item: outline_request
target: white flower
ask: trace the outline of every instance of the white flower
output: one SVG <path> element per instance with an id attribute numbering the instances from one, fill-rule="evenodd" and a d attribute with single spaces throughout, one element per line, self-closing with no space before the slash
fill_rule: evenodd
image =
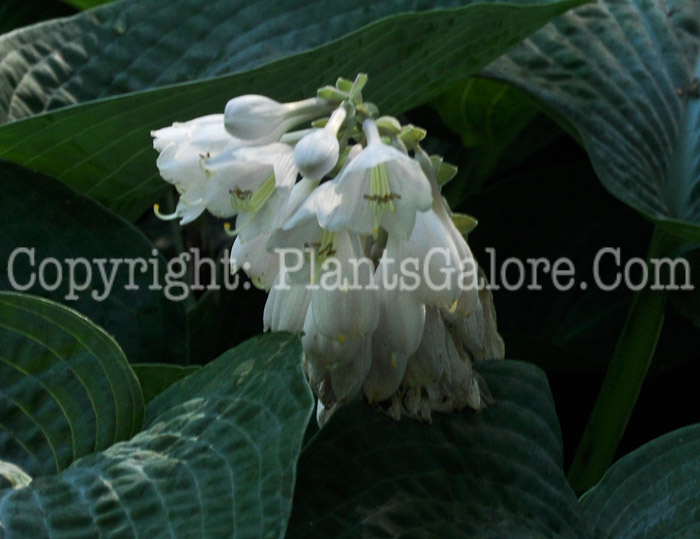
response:
<path id="1" fill-rule="evenodd" d="M 238 215 L 236 229 L 242 239 L 247 240 L 273 227 L 283 209 L 287 193 L 295 183 L 298 172 L 293 160 L 293 150 L 287 144 L 273 143 L 268 145 L 238 148 L 232 151 L 221 152 L 217 157 L 206 160 L 203 166 L 209 177 L 205 190 L 204 198 L 206 207 L 213 215 L 226 218 Z"/>
<path id="2" fill-rule="evenodd" d="M 276 191 L 254 219 L 260 222 L 260 227 L 254 223 L 250 226 L 244 227 L 242 233 L 237 236 L 232 248 L 230 256 L 230 265 L 233 272 L 242 267 L 257 287 L 269 290 L 278 276 L 280 265 L 279 254 L 268 248 L 268 243 L 274 231 L 284 222 L 285 218 L 295 211 L 317 184 L 307 179 L 303 179 L 294 185 L 290 192 L 285 188 Z M 257 233 L 261 227 L 265 227 L 262 232 Z"/>
<path id="3" fill-rule="evenodd" d="M 371 261 L 359 252 L 359 240 L 346 230 L 335 233 L 329 247 L 329 253 L 323 266 L 325 271 L 319 278 L 319 284 L 311 291 L 311 305 L 305 322 L 303 342 L 309 343 L 309 355 L 313 356 L 329 367 L 335 364 L 343 364 L 355 358 L 359 348 L 377 327 L 379 316 L 379 296 L 377 288 L 371 286 L 373 267 Z M 353 264 L 351 260 L 358 262 Z"/>
<path id="4" fill-rule="evenodd" d="M 154 148 L 160 152 L 156 163 L 162 178 L 174 185 L 181 196 L 174 214 L 167 216 L 160 215 L 165 219 L 180 218 L 183 225 L 195 220 L 205 209 L 204 197 L 208 176 L 203 167 L 203 162 L 228 148 L 234 147 L 243 143 L 230 135 L 224 128 L 222 114 L 201 117 L 184 123 L 176 123 L 169 127 L 163 128 L 152 132 Z"/>
<path id="5" fill-rule="evenodd" d="M 294 150 L 294 159 L 302 175 L 308 179 L 320 180 L 334 168 L 338 160 L 339 154 L 339 143 L 337 137 L 337 132 L 347 114 L 345 107 L 340 107 L 334 111 L 328 123 L 322 128 L 313 130 L 299 141 Z"/>
<path id="6" fill-rule="evenodd" d="M 483 388 L 472 368 L 471 359 L 498 359 L 504 355 L 490 292 L 479 288 L 478 268 L 468 244 L 456 225 L 436 179 L 444 180 L 451 170 L 436 156 L 428 156 L 418 144 L 426 132 L 413 126 L 402 127 L 396 119 L 380 117 L 377 108 L 360 97 L 367 76 L 359 75 L 354 83 L 340 79 L 336 87 L 319 91 L 327 100 L 317 98 L 283 104 L 261 95 L 238 96 L 227 103 L 225 113 L 201 118 L 152 132 L 162 178 L 174 185 L 181 196 L 173 215 L 186 224 L 207 210 L 217 217 L 237 219 L 230 266 L 234 269 L 242 267 L 257 287 L 270 290 L 263 317 L 265 330 L 300 333 L 304 354 L 304 368 L 318 400 L 318 421 L 322 425 L 339 406 L 362 394 L 371 403 L 382 403 L 381 409 L 396 420 L 405 415 L 429 422 L 433 411 L 451 411 L 467 406 L 481 410 Z M 330 115 L 323 129 L 300 125 Z"/>
<path id="7" fill-rule="evenodd" d="M 312 291 L 312 302 L 315 324 L 324 335 L 340 339 L 350 336 L 358 335 L 367 336 L 377 327 L 379 312 L 379 299 L 378 288 L 371 286 L 374 270 L 371 260 L 363 256 L 359 246 L 359 239 L 345 230 L 337 233 L 331 248 L 334 252 L 331 258 L 326 259 L 326 264 L 330 269 L 321 275 L 319 287 Z"/>
<path id="8" fill-rule="evenodd" d="M 225 105 L 224 120 L 226 130 L 234 136 L 246 140 L 250 140 L 262 143 L 277 141 L 289 129 L 301 123 L 318 117 L 328 110 L 328 105 L 322 100 L 314 98 L 296 102 L 283 104 L 262 95 L 244 95 L 232 99 Z"/>
<path id="9" fill-rule="evenodd" d="M 377 271 L 376 280 L 383 289 L 383 304 L 386 310 L 386 338 L 393 350 L 399 351 L 409 356 L 416 352 L 422 336 L 426 304 L 452 311 L 461 293 L 459 286 L 459 274 L 460 268 L 459 251 L 434 210 L 417 214 L 415 227 L 408 239 L 402 239 L 390 234 Z M 409 271 L 414 277 L 409 276 Z"/>
<path id="10" fill-rule="evenodd" d="M 383 143 L 372 120 L 364 120 L 363 127 L 369 144 L 356 157 L 348 162 L 338 176 L 315 191 L 300 209 L 301 214 L 312 212 L 316 214 L 320 225 L 327 230 L 339 230 L 345 228 L 359 234 L 371 234 L 377 238 L 380 226 L 398 237 L 407 238 L 413 230 L 417 212 L 427 211 L 432 206 L 432 196 L 429 182 L 419 165 L 407 155 Z"/>
<path id="11" fill-rule="evenodd" d="M 460 277 L 459 287 L 462 291 L 456 303 L 451 308 L 444 311 L 443 315 L 454 322 L 463 319 L 478 308 L 478 294 L 479 284 L 478 265 L 465 239 L 453 222 L 452 215 L 446 200 L 442 197 L 437 181 L 437 175 L 429 157 L 422 149 L 417 148 L 415 158 L 425 173 L 430 182 L 433 198 L 432 209 L 439 219 L 443 232 L 448 235 L 456 249 L 454 256 L 460 262 L 459 267 L 455 269 Z"/>

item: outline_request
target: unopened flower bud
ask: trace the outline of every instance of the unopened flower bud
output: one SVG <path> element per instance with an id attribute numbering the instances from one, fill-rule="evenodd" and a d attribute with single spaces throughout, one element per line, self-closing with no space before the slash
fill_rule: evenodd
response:
<path id="1" fill-rule="evenodd" d="M 339 154 L 339 145 L 337 137 L 337 132 L 347 114 L 343 106 L 334 111 L 328 123 L 322 128 L 313 131 L 301 139 L 294 150 L 294 159 L 299 170 L 304 177 L 314 180 L 320 180 L 334 168 L 338 160 Z"/>
<path id="2" fill-rule="evenodd" d="M 271 142 L 276 140 L 289 129 L 305 121 L 309 121 L 322 114 L 327 110 L 328 106 L 324 101 L 314 98 L 291 103 L 282 104 L 270 98 L 259 95 L 243 95 L 230 100 L 225 107 L 224 120 L 226 130 L 233 135 L 244 140 L 259 140 L 263 142 Z"/>

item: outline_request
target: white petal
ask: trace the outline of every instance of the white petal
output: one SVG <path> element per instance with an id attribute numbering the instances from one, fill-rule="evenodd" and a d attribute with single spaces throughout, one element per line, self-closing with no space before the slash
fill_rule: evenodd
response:
<path id="1" fill-rule="evenodd" d="M 177 203 L 176 211 L 177 215 L 181 218 L 180 225 L 186 225 L 195 220 L 204 212 L 205 208 L 203 204 L 190 205 L 185 203 L 182 200 Z"/>
<path id="2" fill-rule="evenodd" d="M 163 148 L 156 161 L 157 166 L 160 174 L 163 179 L 177 186 L 182 190 L 186 190 L 195 184 L 199 183 L 206 182 L 207 177 L 201 166 L 202 157 L 201 153 L 198 149 L 186 142 L 180 143 L 171 142 Z"/>
<path id="3" fill-rule="evenodd" d="M 341 339 L 367 335 L 376 329 L 379 316 L 379 293 L 377 289 L 369 287 L 374 267 L 368 258 L 356 259 L 350 234 L 344 230 L 337 234 L 334 248 L 336 252 L 333 257 L 338 261 L 344 280 L 348 280 L 350 287 L 345 289 L 329 290 L 324 288 L 324 279 L 320 277 L 320 287 L 312 292 L 312 302 L 315 325 L 326 337 Z M 357 259 L 356 271 L 349 261 Z"/>
<path id="4" fill-rule="evenodd" d="M 267 234 L 271 231 L 275 229 L 281 212 L 289 195 L 288 189 L 284 188 L 277 188 L 272 194 L 265 204 L 258 210 L 254 212 L 239 212 L 236 222 L 236 228 L 239 232 L 239 236 L 245 241 L 249 241 L 263 234 Z M 262 245 L 266 245 L 266 240 Z"/>
<path id="5" fill-rule="evenodd" d="M 385 333 L 385 338 L 394 352 L 399 352 L 407 357 L 415 353 L 421 341 L 425 322 L 426 308 L 415 295 L 398 290 L 383 291 L 379 330 Z"/>
<path id="6" fill-rule="evenodd" d="M 426 312 L 426 320 L 422 340 L 415 354 L 409 358 L 404 383 L 408 386 L 428 386 L 437 382 L 443 374 L 447 359 L 447 350 L 446 339 L 450 337 L 446 335 L 445 325 L 436 308 L 429 308 Z"/>
<path id="7" fill-rule="evenodd" d="M 240 236 L 235 239 L 230 255 L 231 268 L 235 271 L 239 269 L 243 269 L 257 287 L 269 290 L 273 284 L 279 268 L 278 257 L 274 254 L 268 252 L 265 248 L 267 237 L 263 234 L 249 241 L 243 241 Z"/>
<path id="8" fill-rule="evenodd" d="M 344 227 L 360 234 L 368 234 L 375 233 L 375 221 L 378 215 L 379 224 L 402 238 L 407 238 L 413 228 L 416 212 L 425 211 L 432 205 L 432 197 L 430 185 L 419 165 L 406 155 L 395 149 L 382 144 L 371 144 L 353 159 L 347 163 L 336 179 L 332 180 L 336 191 L 343 201 L 325 216 L 319 215 L 319 221 L 323 227 L 332 230 L 338 230 Z M 384 167 L 390 192 L 380 196 L 372 191 L 372 169 L 379 166 Z M 383 207 L 378 207 L 371 197 L 385 196 L 389 194 L 394 197 Z"/>
<path id="9" fill-rule="evenodd" d="M 368 338 L 358 352 L 356 358 L 348 363 L 330 371 L 331 387 L 336 398 L 339 403 L 347 402 L 355 398 L 361 390 L 366 378 L 372 363 L 371 340 Z"/>
<path id="10" fill-rule="evenodd" d="M 206 183 L 205 198 L 207 208 L 213 215 L 223 218 L 233 217 L 237 213 L 232 204 L 232 197 L 235 196 L 251 198 L 255 192 L 273 173 L 273 167 L 269 165 L 238 160 L 230 157 L 226 160 L 219 158 L 214 168 L 209 168 L 211 162 L 207 164 L 207 169 L 211 171 L 211 176 Z"/>
<path id="11" fill-rule="evenodd" d="M 408 269 L 418 274 L 418 284 L 416 289 L 407 293 L 416 295 L 422 303 L 450 309 L 461 294 L 459 279 L 461 265 L 457 248 L 437 216 L 433 211 L 417 213 L 416 225 L 408 240 L 401 240 L 395 235 L 389 235 L 384 257 L 396 261 L 391 267 L 394 273 L 400 272 L 401 264 L 405 261 L 413 260 Z"/>
<path id="12" fill-rule="evenodd" d="M 300 332 L 303 328 L 311 297 L 310 291 L 303 285 L 290 285 L 288 289 L 279 288 L 273 285 L 271 289 L 265 305 L 263 320 L 265 329 L 275 331 L 288 331 L 294 333 Z"/>
<path id="13" fill-rule="evenodd" d="M 355 336 L 349 336 L 342 339 L 334 338 L 330 338 L 321 333 L 315 324 L 313 313 L 313 305 L 310 305 L 305 320 L 302 339 L 302 345 L 307 355 L 316 361 L 325 368 L 331 370 L 356 359 L 367 338 L 359 335 Z"/>
<path id="14" fill-rule="evenodd" d="M 364 394 L 370 403 L 375 403 L 383 401 L 389 398 L 397 391 L 404 376 L 407 362 L 405 355 L 392 351 L 387 342 L 379 335 L 375 334 L 372 338 L 372 363 L 363 387 Z"/>
<path id="15" fill-rule="evenodd" d="M 151 135 L 154 139 L 153 144 L 155 149 L 160 151 L 171 142 L 182 143 L 186 141 L 191 144 L 200 149 L 205 149 L 209 148 L 213 151 L 220 148 L 233 138 L 225 131 L 222 114 L 215 114 L 193 119 L 186 122 L 177 122 L 170 126 L 152 131 Z"/>
<path id="16" fill-rule="evenodd" d="M 341 204 L 341 197 L 336 192 L 334 182 L 326 182 L 315 188 L 311 194 L 307 197 L 301 205 L 283 224 L 282 230 L 290 230 L 309 220 L 313 215 L 315 223 L 324 223 L 330 213 Z"/>

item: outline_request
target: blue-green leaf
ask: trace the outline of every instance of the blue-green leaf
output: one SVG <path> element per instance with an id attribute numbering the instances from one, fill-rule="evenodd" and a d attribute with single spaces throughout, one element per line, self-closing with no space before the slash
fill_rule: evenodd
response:
<path id="1" fill-rule="evenodd" d="M 697 85 L 700 74 L 700 4 L 694 0 L 601 0 L 596 4 L 579 7 L 552 22 L 486 69 L 486 74 L 512 83 L 530 93 L 560 114 L 576 127 L 600 179 L 610 192 L 651 219 L 676 232 L 691 238 L 700 238 L 700 93 Z"/>
<path id="2" fill-rule="evenodd" d="M 253 339 L 228 352 L 196 373 L 173 384 L 148 405 L 146 429 L 130 440 L 79 460 L 62 473 L 14 490 L 0 490 L 0 536 L 39 539 L 64 535 L 72 538 L 113 537 L 249 537 L 276 538 L 284 536 L 290 512 L 298 457 L 305 427 L 310 417 L 313 401 L 301 364 L 301 349 L 298 339 L 290 335 L 274 334 Z"/>
<path id="3" fill-rule="evenodd" d="M 305 445 L 299 464 L 299 476 L 290 531 L 291 537 L 519 537 L 588 537 L 575 495 L 563 475 L 560 430 L 546 378 L 535 366 L 513 361 L 480 363 L 476 366 L 487 382 L 496 402 L 480 414 L 468 410 L 448 415 L 435 414 L 432 426 L 409 421 L 395 422 L 361 403 L 339 410 L 329 423 Z"/>
<path id="4" fill-rule="evenodd" d="M 108 334 L 76 312 L 49 300 L 23 294 L 0 292 L 0 459 L 13 463 L 33 477 L 52 474 L 64 469 L 77 459 L 93 452 L 105 449 L 120 440 L 128 439 L 141 429 L 144 416 L 143 398 L 136 378 L 118 345 Z"/>
<path id="5" fill-rule="evenodd" d="M 587 517 L 593 526 L 595 537 L 602 539 L 664 539 L 672 537 L 698 537 L 700 533 L 700 434 L 700 425 L 694 425 L 674 431 L 649 442 L 621 459 L 610 468 L 598 485 L 589 490 L 580 501 Z"/>

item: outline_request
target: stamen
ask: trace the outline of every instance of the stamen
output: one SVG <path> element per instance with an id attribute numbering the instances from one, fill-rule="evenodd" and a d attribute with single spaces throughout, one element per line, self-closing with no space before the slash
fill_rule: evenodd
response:
<path id="1" fill-rule="evenodd" d="M 232 230 L 231 225 L 229 222 L 225 222 L 223 226 L 224 226 L 224 230 L 227 236 L 231 237 L 236 236 L 236 231 Z"/>
<path id="2" fill-rule="evenodd" d="M 364 199 L 367 200 L 374 213 L 373 238 L 377 239 L 379 232 L 379 226 L 383 212 L 388 211 L 393 212 L 397 211 L 393 200 L 401 198 L 398 193 L 392 193 L 389 184 L 385 166 L 381 164 L 371 169 L 370 174 L 370 193 L 364 195 Z"/>
<path id="3" fill-rule="evenodd" d="M 160 212 L 160 209 L 159 204 L 155 203 L 153 207 L 154 214 L 160 219 L 166 221 L 177 219 L 179 216 L 176 210 L 175 212 L 174 212 L 170 214 L 164 214 Z"/>

